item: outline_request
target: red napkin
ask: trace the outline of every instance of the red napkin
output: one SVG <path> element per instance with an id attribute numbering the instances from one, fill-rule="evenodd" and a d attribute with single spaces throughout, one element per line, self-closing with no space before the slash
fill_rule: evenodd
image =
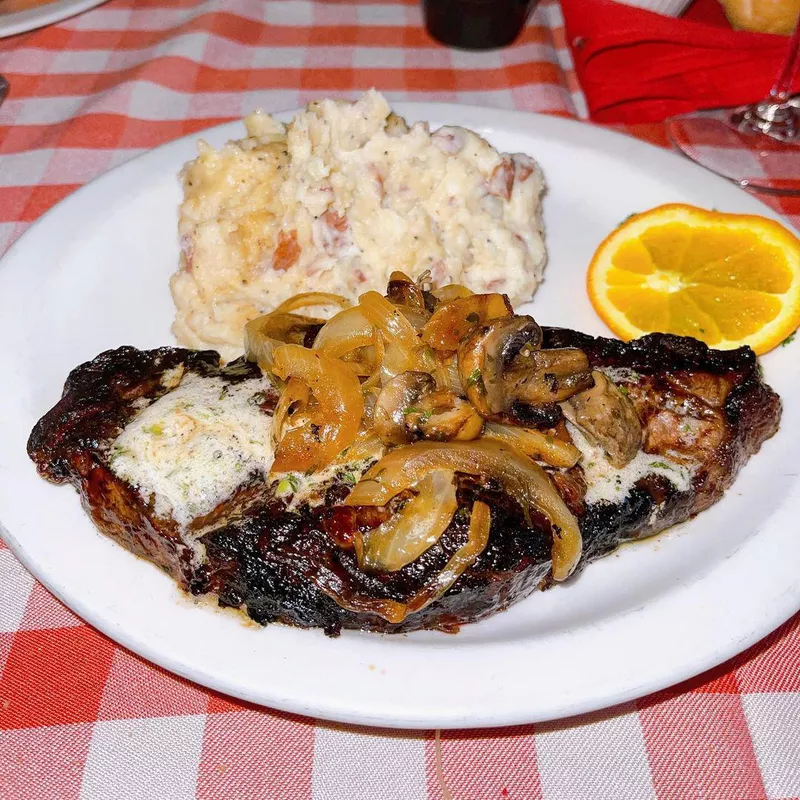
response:
<path id="1" fill-rule="evenodd" d="M 763 99 L 773 84 L 786 54 L 789 40 L 786 36 L 752 33 L 686 19 L 675 19 L 608 0 L 561 0 L 567 39 L 572 51 L 580 84 L 586 96 L 592 119 L 605 123 L 658 122 L 669 116 L 704 108 L 734 106 Z M 795 92 L 800 88 L 800 78 L 795 78 Z"/>

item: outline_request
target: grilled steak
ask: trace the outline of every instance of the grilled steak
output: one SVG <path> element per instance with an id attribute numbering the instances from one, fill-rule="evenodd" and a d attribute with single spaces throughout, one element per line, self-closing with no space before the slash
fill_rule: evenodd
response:
<path id="1" fill-rule="evenodd" d="M 438 543 L 398 571 L 369 573 L 360 570 L 351 545 L 354 533 L 375 528 L 392 513 L 385 508 L 342 505 L 354 478 L 345 471 L 330 473 L 315 500 L 297 501 L 276 491 L 261 468 L 248 468 L 229 497 L 182 523 L 158 508 L 158 498 L 130 484 L 115 462 L 118 435 L 147 408 L 188 381 L 214 381 L 222 405 L 240 389 L 260 414 L 271 415 L 278 395 L 257 367 L 241 360 L 220 368 L 218 353 L 169 348 L 143 351 L 127 347 L 105 352 L 69 374 L 61 401 L 36 424 L 27 447 L 41 475 L 55 483 L 72 482 L 98 528 L 132 551 L 156 563 L 192 594 L 214 593 L 222 605 L 240 608 L 261 625 L 276 621 L 338 633 L 344 627 L 397 633 L 422 629 L 457 630 L 460 625 L 486 617 L 550 584 L 552 532 L 549 520 L 534 513 L 526 516 L 516 501 L 491 482 L 460 475 L 457 494 L 459 510 Z M 647 536 L 694 515 L 719 499 L 750 455 L 777 430 L 781 411 L 779 397 L 761 381 L 755 358 L 748 348 L 725 352 L 715 351 L 692 339 L 654 334 L 628 344 L 560 329 L 544 329 L 544 348 L 576 347 L 629 397 L 643 426 L 644 450 L 624 483 L 617 472 L 600 478 L 585 453 L 580 466 L 550 472 L 556 487 L 580 523 L 583 539 L 582 565 L 608 553 L 622 542 Z M 489 504 L 492 512 L 488 546 L 444 596 L 399 623 L 390 623 L 373 611 L 348 611 L 330 597 L 362 599 L 405 601 L 442 570 L 452 554 L 466 541 L 470 507 L 477 498 Z"/>

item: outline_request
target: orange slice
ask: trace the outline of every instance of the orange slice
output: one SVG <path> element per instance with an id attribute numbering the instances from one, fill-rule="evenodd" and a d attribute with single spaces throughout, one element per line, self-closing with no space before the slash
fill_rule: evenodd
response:
<path id="1" fill-rule="evenodd" d="M 800 326 L 800 240 L 779 223 L 759 216 L 729 214 L 678 204 L 660 206 L 627 219 L 601 243 L 588 268 L 587 287 L 591 303 L 604 322 L 621 338 L 628 340 L 655 331 L 696 337 L 714 348 L 729 349 L 748 344 L 759 355 L 780 344 Z"/>

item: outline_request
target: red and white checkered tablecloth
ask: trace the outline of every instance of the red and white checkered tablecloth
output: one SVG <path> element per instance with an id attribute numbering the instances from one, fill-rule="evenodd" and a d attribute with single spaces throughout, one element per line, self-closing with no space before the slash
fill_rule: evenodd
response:
<path id="1" fill-rule="evenodd" d="M 519 43 L 501 52 L 467 53 L 444 49 L 425 36 L 417 0 L 113 0 L 100 7 L 47 28 L 0 41 L 0 71 L 10 79 L 12 94 L 0 110 L 0 253 L 49 207 L 95 176 L 160 143 L 236 118 L 257 107 L 274 110 L 296 107 L 319 95 L 353 96 L 374 85 L 394 100 L 445 100 L 582 117 L 585 104 L 570 64 L 559 7 L 551 0 L 539 8 Z M 69 612 L 26 572 L 0 540 L 0 800 L 204 798 L 242 800 L 448 800 L 437 776 L 435 739 L 432 732 L 391 732 L 320 723 L 250 706 L 175 678 L 112 643 Z M 706 675 L 635 703 L 581 718 L 501 730 L 444 732 L 441 750 L 443 777 L 455 800 L 687 799 L 784 800 L 800 797 L 800 617 L 796 617 L 750 651 Z M 664 145 L 662 126 L 648 125 L 628 131 Z M 800 222 L 800 199 L 773 205 Z"/>

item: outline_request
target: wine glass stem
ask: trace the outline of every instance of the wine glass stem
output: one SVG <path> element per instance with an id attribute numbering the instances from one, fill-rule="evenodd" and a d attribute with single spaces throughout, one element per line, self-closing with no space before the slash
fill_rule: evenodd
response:
<path id="1" fill-rule="evenodd" d="M 800 65 L 800 19 L 799 19 L 790 40 L 788 51 L 780 72 L 767 100 L 768 103 L 784 104 L 788 101 L 791 91 L 793 80 Z"/>

